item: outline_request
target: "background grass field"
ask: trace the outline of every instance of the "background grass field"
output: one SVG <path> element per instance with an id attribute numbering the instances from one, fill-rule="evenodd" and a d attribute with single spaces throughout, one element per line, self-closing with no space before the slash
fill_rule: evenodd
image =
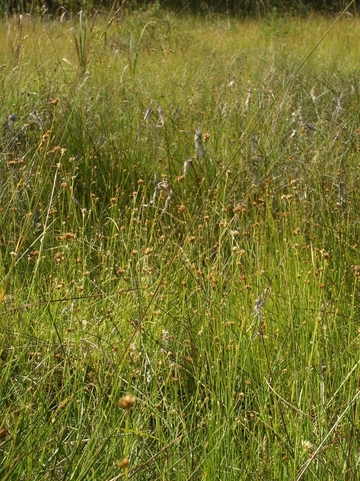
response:
<path id="1" fill-rule="evenodd" d="M 155 8 L 120 18 L 89 18 L 83 15 L 64 22 L 47 22 L 28 17 L 13 17 L 0 25 L 1 139 L 0 144 L 0 269 L 1 273 L 0 470 L 1 480 L 291 480 L 358 479 L 359 461 L 359 235 L 360 231 L 359 152 L 359 21 L 343 17 L 302 64 L 335 19 L 272 19 L 240 22 L 222 16 L 176 18 Z M 194 135 L 198 131 L 206 156 L 195 155 Z"/>

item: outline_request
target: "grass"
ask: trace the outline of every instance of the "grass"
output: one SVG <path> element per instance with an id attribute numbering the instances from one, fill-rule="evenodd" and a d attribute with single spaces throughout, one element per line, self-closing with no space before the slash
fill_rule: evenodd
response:
<path id="1" fill-rule="evenodd" d="M 319 18 L 237 22 L 224 17 L 202 19 L 173 17 L 154 9 L 113 19 L 80 17 L 60 23 L 13 17 L 0 26 L 2 103 L 0 113 L 4 123 L 0 144 L 1 274 L 0 474 L 2 480 L 118 480 L 356 479 L 359 466 L 358 406 L 359 374 L 359 152 L 358 19 L 349 17 L 338 22 L 289 83 L 290 78 L 334 20 Z M 194 136 L 200 124 L 205 152 L 203 160 L 195 157 Z M 191 157 L 189 167 L 184 177 L 184 162 Z"/>

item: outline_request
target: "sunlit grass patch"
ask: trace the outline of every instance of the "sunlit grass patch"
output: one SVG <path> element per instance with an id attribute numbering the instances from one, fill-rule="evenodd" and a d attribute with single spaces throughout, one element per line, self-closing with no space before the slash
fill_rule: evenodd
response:
<path id="1" fill-rule="evenodd" d="M 358 297 L 359 264 L 358 257 L 358 150 L 357 19 L 340 20 L 289 84 L 290 77 L 331 24 L 329 19 L 315 18 L 281 21 L 239 22 L 220 17 L 213 19 L 177 18 L 154 9 L 114 19 L 77 17 L 65 22 L 41 22 L 32 18 L 11 18 L 0 30 L 3 64 L 0 71 L 2 89 L 0 149 L 1 361 L 1 479 L 228 479 L 269 478 L 290 479 L 352 476 L 357 471 Z M 136 400 L 131 409 L 123 409 L 123 400 Z"/>

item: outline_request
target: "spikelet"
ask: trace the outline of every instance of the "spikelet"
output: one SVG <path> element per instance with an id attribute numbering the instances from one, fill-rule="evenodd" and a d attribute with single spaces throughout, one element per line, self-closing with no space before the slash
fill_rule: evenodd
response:
<path id="1" fill-rule="evenodd" d="M 133 396 L 129 394 L 126 395 L 119 399 L 118 404 L 119 407 L 127 411 L 134 407 L 136 400 L 137 399 Z"/>
<path id="2" fill-rule="evenodd" d="M 228 87 L 233 88 L 235 87 L 236 80 L 235 76 L 233 76 L 231 81 L 229 82 Z"/>
<path id="3" fill-rule="evenodd" d="M 184 162 L 183 169 L 183 176 L 186 177 L 188 175 L 190 168 L 192 164 L 192 159 L 190 159 L 192 158 L 188 159 Z"/>
<path id="4" fill-rule="evenodd" d="M 315 103 L 317 99 L 316 95 L 315 94 L 315 89 L 313 86 L 310 92 L 310 95 L 312 99 L 313 102 Z"/>
<path id="5" fill-rule="evenodd" d="M 145 121 L 143 122 L 147 122 L 149 118 L 152 113 L 152 109 L 150 108 L 148 108 L 145 113 L 144 116 L 143 120 Z"/>
<path id="6" fill-rule="evenodd" d="M 335 111 L 335 115 L 336 117 L 340 114 L 344 112 L 344 109 L 342 105 L 343 91 L 337 101 L 337 105 Z"/>
<path id="7" fill-rule="evenodd" d="M 347 200 L 346 199 L 347 196 L 346 187 L 345 183 L 341 181 L 338 186 L 338 200 L 337 205 L 340 206 L 346 204 Z"/>
<path id="8" fill-rule="evenodd" d="M 244 108 L 245 112 L 247 112 L 248 111 L 250 106 L 251 96 L 252 90 L 250 86 L 248 89 L 248 92 L 247 97 L 245 101 Z"/>
<path id="9" fill-rule="evenodd" d="M 34 111 L 29 114 L 29 117 L 31 120 L 33 122 L 38 126 L 41 131 L 43 128 L 41 120 L 38 114 Z"/>
<path id="10" fill-rule="evenodd" d="M 158 192 L 160 191 L 164 193 L 166 196 L 165 204 L 163 209 L 163 213 L 167 211 L 171 201 L 173 195 L 173 191 L 170 183 L 167 179 L 163 181 L 158 183 L 155 187 L 153 197 L 151 201 L 150 202 L 151 205 L 154 205 L 156 201 Z"/>
<path id="11" fill-rule="evenodd" d="M 157 121 L 156 127 L 161 128 L 164 126 L 165 122 L 165 115 L 160 105 L 157 110 L 159 115 L 158 122 Z"/>
<path id="12" fill-rule="evenodd" d="M 7 129 L 11 131 L 12 129 L 13 131 L 15 120 L 16 122 L 17 118 L 14 114 L 10 114 L 8 117 L 7 122 Z"/>
<path id="13" fill-rule="evenodd" d="M 203 144 L 202 137 L 202 135 L 200 125 L 199 125 L 194 137 L 195 149 L 195 155 L 197 159 L 201 159 L 204 158 L 205 154 L 205 148 Z"/>
<path id="14" fill-rule="evenodd" d="M 267 297 L 271 289 L 270 287 L 266 287 L 260 297 L 256 299 L 254 308 L 254 312 L 259 321 L 263 321 L 263 316 L 262 309 L 265 303 Z"/>

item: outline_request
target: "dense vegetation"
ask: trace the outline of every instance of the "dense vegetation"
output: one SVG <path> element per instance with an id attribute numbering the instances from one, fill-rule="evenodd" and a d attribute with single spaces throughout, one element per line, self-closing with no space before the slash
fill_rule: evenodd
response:
<path id="1" fill-rule="evenodd" d="M 9 14 L 13 12 L 20 13 L 34 13 L 46 15 L 53 14 L 60 16 L 64 13 L 77 13 L 82 10 L 90 13 L 100 9 L 102 11 L 111 9 L 115 10 L 122 5 L 131 10 L 157 5 L 165 9 L 170 9 L 174 12 L 183 13 L 190 11 L 200 13 L 226 13 L 238 16 L 277 14 L 281 13 L 304 14 L 311 12 L 336 13 L 341 11 L 352 3 L 352 13 L 356 12 L 357 2 L 341 0 L 289 0 L 285 2 L 281 0 L 3 0 L 1 9 L 3 13 Z"/>
<path id="2" fill-rule="evenodd" d="M 258 22 L 233 20 L 230 16 L 176 17 L 156 6 L 113 18 L 82 14 L 55 22 L 30 16 L 13 15 L 0 25 L 1 83 L 0 190 L 0 480 L 92 480 L 292 480 L 357 479 L 359 468 L 359 321 L 360 153 L 359 21 L 348 15 L 338 20 L 316 17 L 287 20 L 274 16 Z"/>

